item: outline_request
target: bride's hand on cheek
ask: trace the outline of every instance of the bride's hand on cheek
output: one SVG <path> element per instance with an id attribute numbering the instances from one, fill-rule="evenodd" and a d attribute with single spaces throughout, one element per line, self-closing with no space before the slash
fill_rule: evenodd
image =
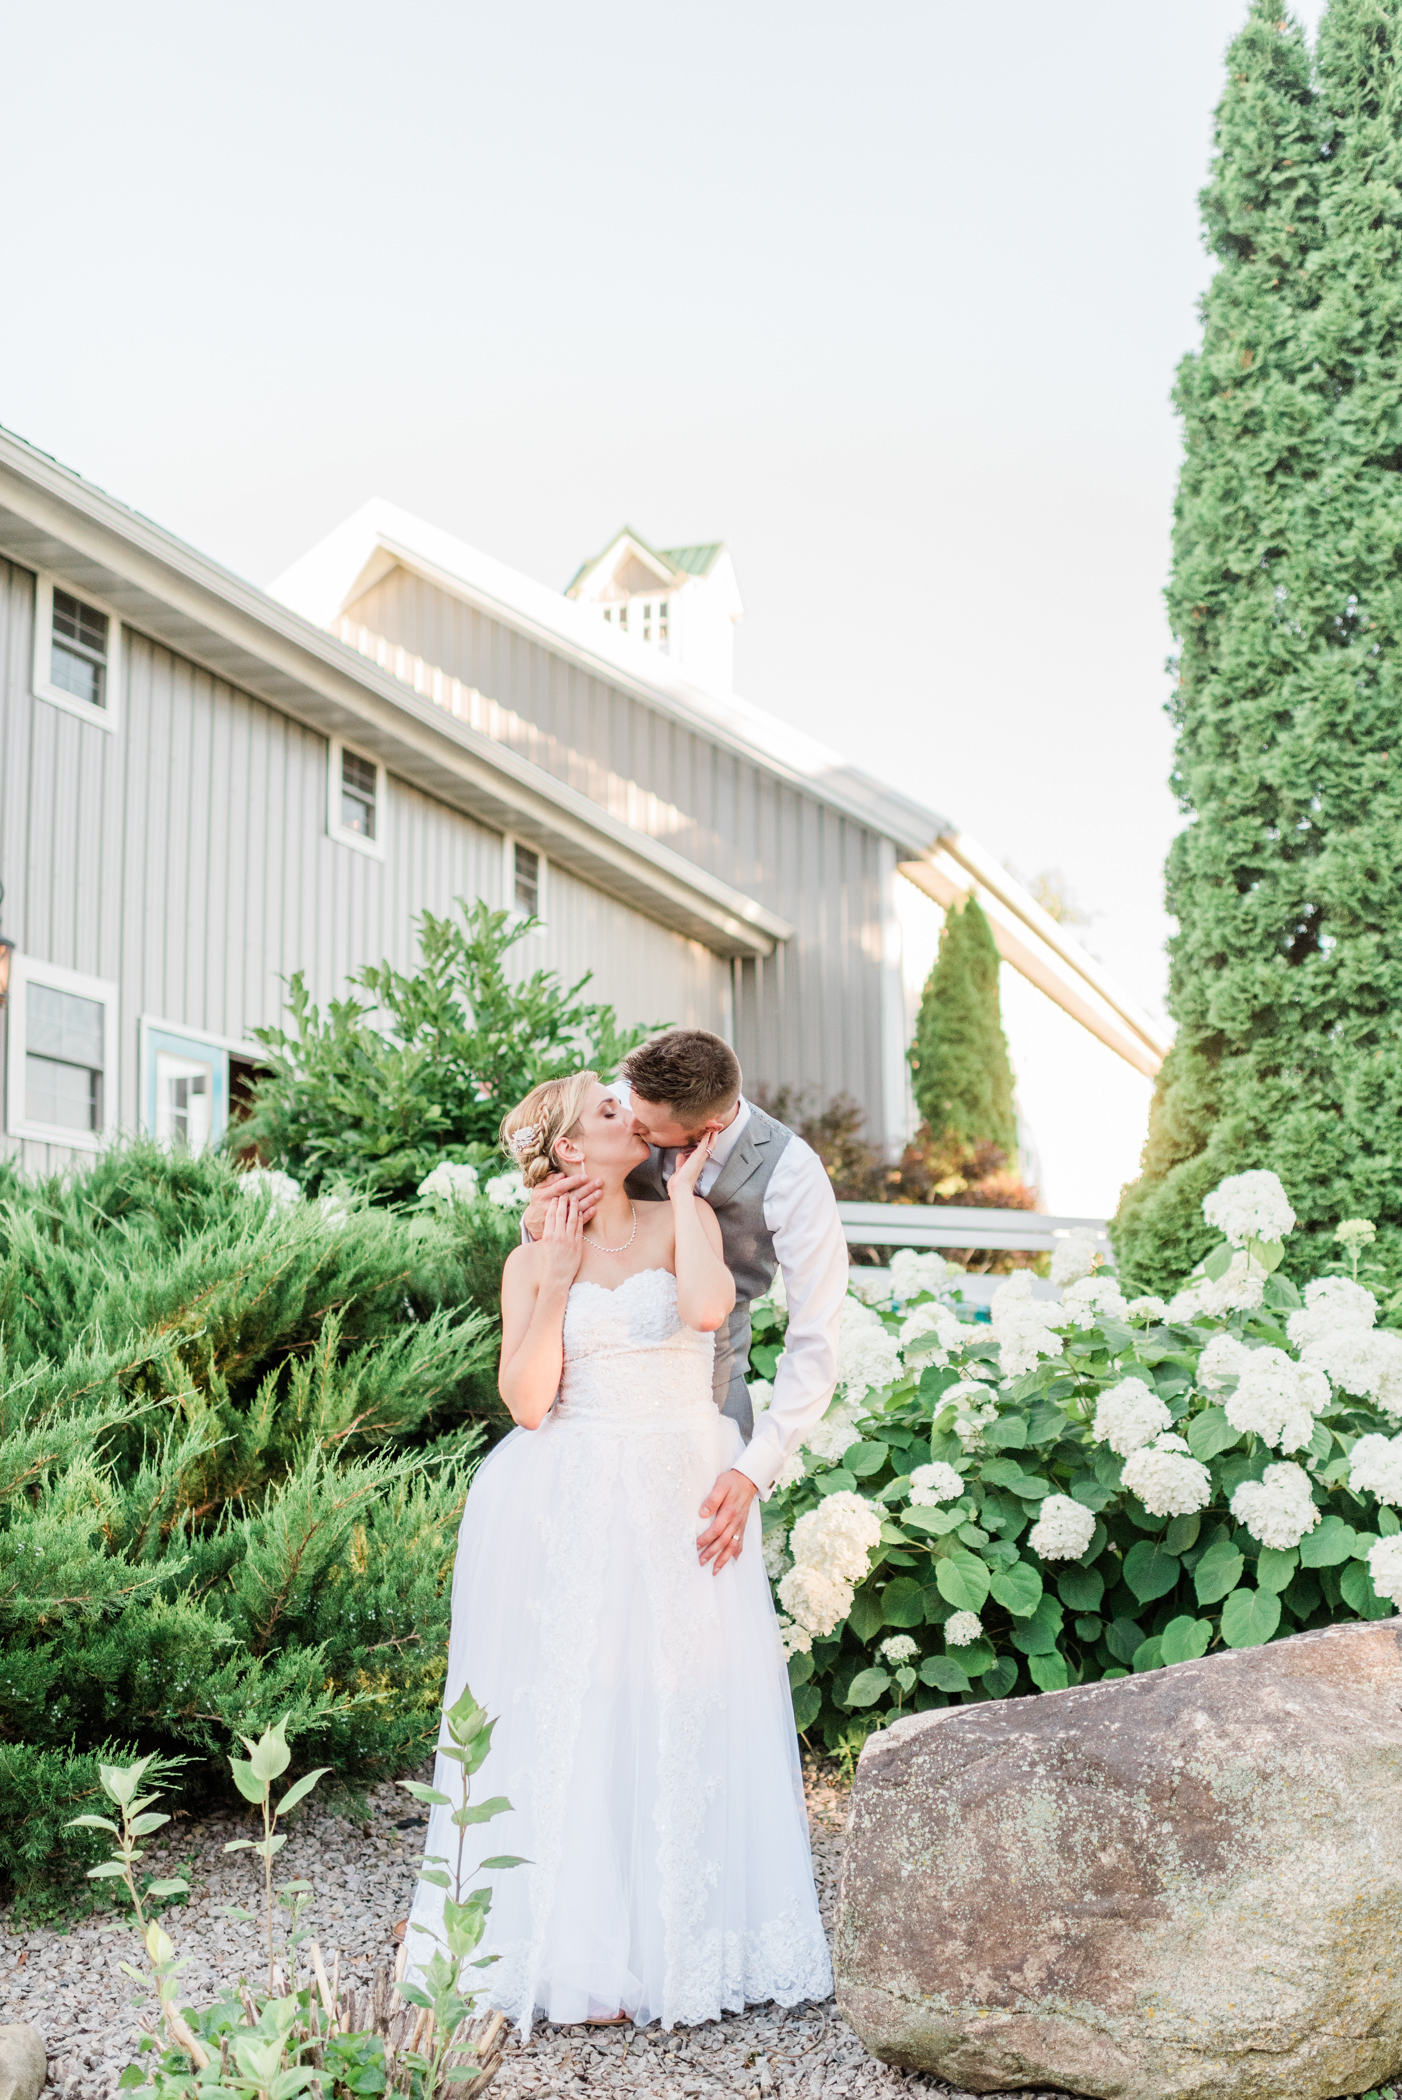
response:
<path id="1" fill-rule="evenodd" d="M 574 1280 L 581 1262 L 584 1248 L 583 1221 L 578 1197 L 571 1194 L 550 1200 L 547 1207 L 544 1226 L 539 1245 L 542 1250 L 544 1272 L 547 1282 L 566 1286 Z"/>
<path id="2" fill-rule="evenodd" d="M 678 1156 L 677 1164 L 667 1183 L 668 1198 L 680 1194 L 695 1194 L 699 1178 L 710 1156 L 716 1134 L 708 1129 L 694 1147 Z"/>

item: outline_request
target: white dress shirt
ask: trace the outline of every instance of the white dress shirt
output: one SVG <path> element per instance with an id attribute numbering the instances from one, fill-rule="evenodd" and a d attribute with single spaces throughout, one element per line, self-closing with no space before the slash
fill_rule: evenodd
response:
<path id="1" fill-rule="evenodd" d="M 787 1456 L 799 1446 L 830 1404 L 837 1377 L 839 1326 L 849 1278 L 848 1251 L 829 1177 L 818 1155 L 798 1135 L 791 1135 L 773 1170 L 763 1198 L 764 1223 L 772 1238 L 788 1302 L 789 1325 L 769 1407 L 757 1417 L 753 1437 L 736 1464 L 766 1497 Z M 710 1156 L 698 1179 L 698 1192 L 704 1197 L 714 1185 L 751 1116 L 751 1105 L 742 1097 L 733 1121 L 716 1136 Z M 673 1172 L 678 1154 L 672 1149 L 663 1154 L 664 1174 Z"/>

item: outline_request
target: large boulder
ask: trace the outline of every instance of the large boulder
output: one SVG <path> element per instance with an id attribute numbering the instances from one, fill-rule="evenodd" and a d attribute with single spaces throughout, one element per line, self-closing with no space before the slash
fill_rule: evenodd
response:
<path id="1" fill-rule="evenodd" d="M 36 2100 L 47 2076 L 47 2058 L 43 2040 L 32 2025 L 21 2022 L 0 2026 L 0 2100 Z"/>
<path id="2" fill-rule="evenodd" d="M 1346 1624 L 1273 1644 L 1039 1697 L 951 1708 L 907 1718 L 868 1739 L 858 1767 L 841 1887 L 835 1949 L 838 2006 L 868 2048 L 888 2063 L 931 2071 L 975 2093 L 1047 2084 L 1112 2100 L 1334 2100 L 1384 2082 L 1402 2066 L 1402 1619 Z"/>

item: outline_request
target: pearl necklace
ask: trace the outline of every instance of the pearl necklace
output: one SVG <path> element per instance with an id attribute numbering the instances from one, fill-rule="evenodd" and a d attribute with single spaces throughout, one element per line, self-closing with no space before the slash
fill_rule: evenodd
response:
<path id="1" fill-rule="evenodd" d="M 609 1247 L 593 1239 L 588 1240 L 588 1244 L 594 1245 L 598 1251 L 613 1254 L 619 1254 L 629 1249 L 636 1238 L 637 1222 L 636 1206 L 630 1203 L 630 1210 L 632 1214 L 632 1230 L 627 1240 L 619 1247 Z"/>

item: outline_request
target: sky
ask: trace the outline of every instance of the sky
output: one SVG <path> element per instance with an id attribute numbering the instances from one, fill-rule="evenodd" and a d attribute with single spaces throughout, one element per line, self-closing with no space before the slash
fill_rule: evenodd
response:
<path id="1" fill-rule="evenodd" d="M 1161 862 L 1174 829 L 1162 602 L 1179 442 L 1169 394 L 1209 272 L 1196 218 L 1226 48 L 1246 0 L 1057 2 L 710 0 L 704 9 L 430 0 L 246 1 L 238 10 L 74 1 L 6 15 L 9 77 L 45 87 L 8 100 L 0 145 L 10 308 L 0 339 L 0 422 L 247 577 L 264 584 L 368 497 L 380 494 L 557 587 L 625 521 L 656 545 L 727 539 L 746 605 L 736 645 L 736 689 L 922 801 L 1028 877 L 1055 869 L 1088 919 L 1082 935 L 1130 991 L 1157 1009 L 1165 986 Z"/>

